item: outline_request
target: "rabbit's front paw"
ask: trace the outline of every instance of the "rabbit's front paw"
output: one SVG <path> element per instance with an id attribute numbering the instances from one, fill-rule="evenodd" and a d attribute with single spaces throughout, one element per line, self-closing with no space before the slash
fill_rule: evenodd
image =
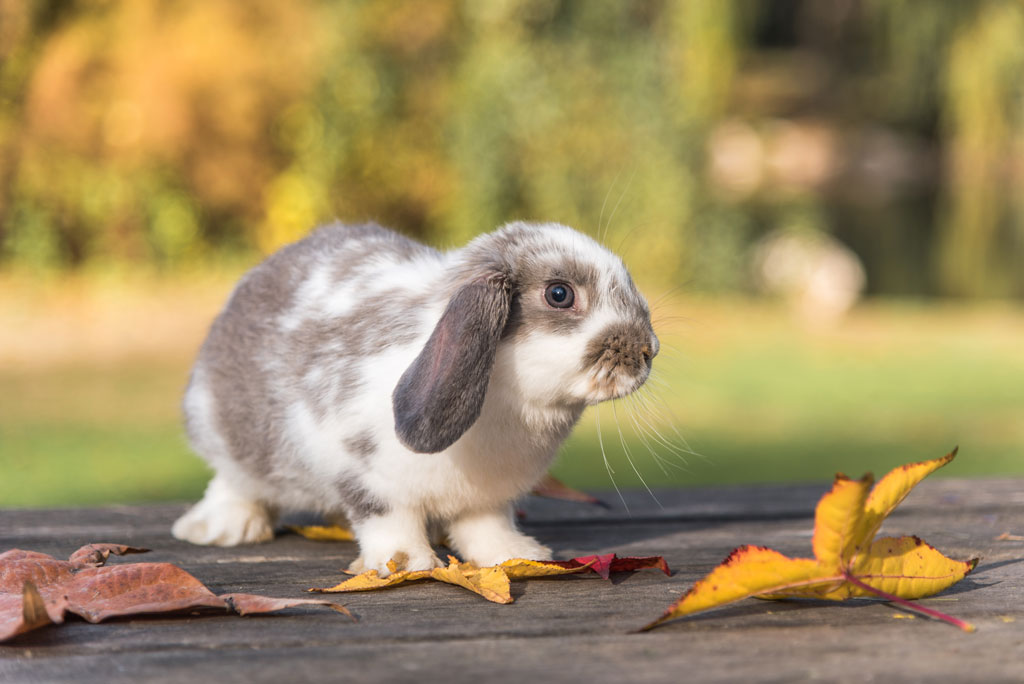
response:
<path id="1" fill-rule="evenodd" d="M 350 574 L 358 574 L 375 569 L 380 577 L 386 577 L 392 573 L 388 565 L 389 561 L 394 563 L 395 571 L 410 570 L 429 570 L 443 565 L 439 558 L 430 550 L 411 553 L 401 550 L 395 550 L 390 552 L 378 553 L 370 556 L 365 553 L 351 563 L 347 570 Z"/>
<path id="2" fill-rule="evenodd" d="M 361 551 L 360 557 L 350 565 L 349 571 L 357 573 L 375 569 L 382 578 L 392 573 L 387 564 L 392 560 L 396 570 L 428 570 L 442 565 L 428 541 L 425 523 L 421 514 L 412 510 L 395 509 L 384 514 L 363 519 L 353 525 Z"/>
<path id="3" fill-rule="evenodd" d="M 533 560 L 548 560 L 552 558 L 552 550 L 528 536 L 517 533 L 514 537 L 510 536 L 502 540 L 490 539 L 481 539 L 469 545 L 464 553 L 465 558 L 470 562 L 479 567 L 488 567 L 497 565 L 509 559 L 518 558 Z"/>
<path id="4" fill-rule="evenodd" d="M 549 560 L 552 556 L 551 549 L 541 544 L 534 539 L 518 531 L 507 513 L 502 511 L 462 518 L 454 522 L 450 528 L 451 539 L 461 557 L 479 567 L 490 567 L 513 558 L 521 558 L 533 560 Z"/>

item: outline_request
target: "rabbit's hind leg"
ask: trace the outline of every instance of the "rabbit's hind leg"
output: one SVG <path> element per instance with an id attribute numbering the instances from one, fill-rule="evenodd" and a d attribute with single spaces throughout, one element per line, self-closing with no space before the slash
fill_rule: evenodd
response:
<path id="1" fill-rule="evenodd" d="M 176 521 L 172 528 L 173 537 L 199 545 L 232 546 L 270 541 L 273 537 L 274 512 L 264 504 L 244 496 L 228 485 L 223 477 L 218 475 L 211 480 L 202 499 Z"/>

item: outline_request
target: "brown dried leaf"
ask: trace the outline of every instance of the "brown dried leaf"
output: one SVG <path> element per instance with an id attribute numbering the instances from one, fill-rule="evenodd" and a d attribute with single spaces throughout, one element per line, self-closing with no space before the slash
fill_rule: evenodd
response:
<path id="1" fill-rule="evenodd" d="M 605 508 L 610 508 L 607 503 L 583 491 L 570 487 L 550 474 L 547 474 L 534 488 L 531 493 L 541 497 L 595 505 Z"/>
<path id="2" fill-rule="evenodd" d="M 14 594 L 0 594 L 0 642 L 4 641 L 17 635 L 54 622 L 51 618 L 44 601 L 33 583 L 25 582 L 21 596 Z"/>
<path id="3" fill-rule="evenodd" d="M 356 622 L 355 616 L 342 605 L 328 601 L 315 599 L 296 599 L 272 598 L 259 595 L 239 593 L 230 593 L 219 596 L 237 613 L 242 616 L 261 613 L 274 612 L 288 608 L 307 605 L 324 606 L 346 615 Z"/>
<path id="4" fill-rule="evenodd" d="M 124 545 L 107 543 L 87 544 L 78 549 L 68 558 L 71 565 L 80 566 L 90 565 L 99 567 L 103 565 L 111 554 L 118 555 L 124 555 L 142 553 L 147 553 L 149 549 Z"/>
<path id="5" fill-rule="evenodd" d="M 327 602 L 308 599 L 273 599 L 245 594 L 216 595 L 185 570 L 168 563 L 135 563 L 104 567 L 104 562 L 110 554 L 140 553 L 142 549 L 114 544 L 93 544 L 82 547 L 65 562 L 44 554 L 16 549 L 0 554 L 0 641 L 49 623 L 61 623 L 67 611 L 95 623 L 111 617 L 147 613 L 175 612 L 198 607 L 233 609 L 242 614 L 274 611 L 297 605 L 325 605 L 347 614 L 344 608 Z"/>

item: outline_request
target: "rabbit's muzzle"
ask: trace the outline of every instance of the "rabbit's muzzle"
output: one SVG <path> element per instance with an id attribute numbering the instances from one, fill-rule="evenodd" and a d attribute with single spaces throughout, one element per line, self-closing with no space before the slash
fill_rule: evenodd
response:
<path id="1" fill-rule="evenodd" d="M 588 344 L 584 357 L 584 367 L 590 378 L 591 396 L 600 401 L 622 397 L 636 390 L 647 378 L 650 372 L 653 359 L 659 351 L 659 341 L 648 323 L 619 323 L 607 327 Z"/>

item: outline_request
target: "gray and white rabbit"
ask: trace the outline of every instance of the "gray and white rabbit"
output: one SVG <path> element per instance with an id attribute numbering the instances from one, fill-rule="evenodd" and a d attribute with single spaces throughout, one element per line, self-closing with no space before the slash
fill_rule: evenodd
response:
<path id="1" fill-rule="evenodd" d="M 648 306 L 619 258 L 587 236 L 561 225 L 515 222 L 449 252 L 439 252 L 376 225 L 328 225 L 277 252 L 243 276 L 201 347 L 183 402 L 191 446 L 216 470 L 203 498 L 172 526 L 175 537 L 195 543 L 228 546 L 271 540 L 275 515 L 284 510 L 315 511 L 352 525 L 361 553 L 352 570 L 374 569 L 385 575 L 391 558 L 407 570 L 438 566 L 427 526 L 441 527 L 459 556 L 483 567 L 514 558 L 547 559 L 551 550 L 517 530 L 511 505 L 542 478 L 585 406 L 630 394 L 646 380 L 659 344 L 651 325 Z"/>

